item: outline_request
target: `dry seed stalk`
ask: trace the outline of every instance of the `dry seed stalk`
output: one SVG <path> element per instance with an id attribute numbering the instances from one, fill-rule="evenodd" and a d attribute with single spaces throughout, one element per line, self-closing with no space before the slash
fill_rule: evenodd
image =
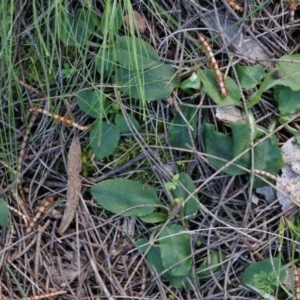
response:
<path id="1" fill-rule="evenodd" d="M 212 49 L 211 47 L 204 37 L 200 34 L 198 34 L 198 40 L 208 54 L 208 55 L 210 59 L 210 67 L 215 70 L 216 76 L 216 78 L 215 79 L 220 88 L 220 93 L 222 97 L 226 97 L 228 96 L 228 92 L 227 92 L 224 80 L 223 75 L 220 70 L 217 62 L 212 51 Z"/>
<path id="2" fill-rule="evenodd" d="M 242 12 L 244 11 L 244 8 L 240 5 L 235 2 L 236 1 L 230 0 L 226 0 L 226 2 L 230 5 L 232 9 Z"/>
<path id="3" fill-rule="evenodd" d="M 298 267 L 297 269 L 296 265 L 293 267 L 294 271 L 294 286 L 295 294 L 296 298 L 294 299 L 299 300 L 300 300 L 300 277 Z"/>
<path id="4" fill-rule="evenodd" d="M 26 233 L 30 233 L 32 231 L 42 214 L 46 213 L 51 205 L 54 201 L 54 197 L 47 197 L 44 202 L 40 208 L 38 210 L 36 214 L 32 220 L 30 221 L 29 225 L 26 230 Z"/>
<path id="5" fill-rule="evenodd" d="M 77 124 L 74 120 L 70 119 L 65 116 L 62 116 L 54 114 L 44 109 L 37 107 L 30 107 L 29 110 L 29 112 L 39 112 L 44 114 L 55 119 L 56 121 L 60 121 L 66 125 L 75 127 L 76 128 L 83 131 L 88 131 L 90 130 L 90 126 L 84 126 Z"/>
<path id="6" fill-rule="evenodd" d="M 299 196 L 295 193 L 292 187 L 292 186 L 287 183 L 283 182 L 281 178 L 274 175 L 265 171 L 258 170 L 254 170 L 254 173 L 260 175 L 268 177 L 275 181 L 284 187 L 287 191 L 291 200 L 297 205 L 300 206 L 300 200 Z"/>
<path id="7" fill-rule="evenodd" d="M 38 296 L 32 296 L 24 298 L 21 298 L 21 300 L 26 300 L 24 299 L 33 300 L 38 300 L 50 297 L 53 297 L 59 295 L 68 293 L 65 291 L 57 291 L 55 292 L 49 292 L 37 295 Z"/>
<path id="8" fill-rule="evenodd" d="M 13 207 L 9 205 L 7 205 L 8 209 L 14 213 L 22 218 L 26 227 L 28 227 L 28 219 L 26 215 L 25 215 L 21 212 Z"/>

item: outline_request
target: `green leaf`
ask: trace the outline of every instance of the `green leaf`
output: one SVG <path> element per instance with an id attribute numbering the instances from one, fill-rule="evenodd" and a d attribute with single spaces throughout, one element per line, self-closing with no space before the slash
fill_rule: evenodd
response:
<path id="1" fill-rule="evenodd" d="M 249 147 L 250 136 L 250 132 L 248 124 L 237 124 L 233 125 L 233 132 L 235 132 L 234 137 L 223 134 L 214 130 L 214 125 L 206 123 L 204 123 L 203 128 L 203 139 L 205 148 L 207 153 L 226 160 L 229 161 L 231 160 L 243 151 Z M 247 172 L 237 167 L 231 165 L 223 171 L 226 173 L 232 175 L 241 175 Z M 250 156 L 249 151 L 234 163 L 236 163 L 248 168 L 250 167 Z M 219 169 L 223 167 L 227 163 L 220 160 L 214 158 L 208 157 L 209 162 L 215 167 Z"/>
<path id="2" fill-rule="evenodd" d="M 250 131 L 247 124 L 230 124 L 232 131 L 232 136 L 228 136 L 222 133 L 215 131 L 213 124 L 204 123 L 203 128 L 203 139 L 206 152 L 211 155 L 230 161 L 249 147 L 250 143 Z M 281 169 L 284 163 L 282 157 L 282 153 L 278 146 L 278 140 L 276 137 L 272 136 L 261 143 L 254 148 L 254 165 L 255 169 L 266 171 L 274 175 L 277 175 L 279 170 Z M 244 167 L 245 168 L 250 169 L 250 152 L 248 152 L 234 163 Z M 247 172 L 237 167 L 231 165 L 223 171 L 226 173 L 232 175 L 239 175 L 246 174 Z M 226 163 L 217 159 L 208 157 L 209 162 L 218 169 L 223 167 Z M 255 179 L 254 184 L 254 188 L 261 186 L 266 185 L 262 180 Z"/>
<path id="3" fill-rule="evenodd" d="M 201 89 L 201 83 L 200 79 L 197 75 L 196 73 L 192 73 L 192 75 L 181 83 L 180 86 L 181 89 L 185 92 L 191 95 L 195 93 L 195 90 L 198 91 Z"/>
<path id="4" fill-rule="evenodd" d="M 100 119 L 106 116 L 105 110 L 108 106 L 105 96 L 103 92 L 99 90 L 81 90 L 77 95 L 76 101 L 81 110 L 85 112 L 88 115 L 94 118 L 100 118 Z"/>
<path id="5" fill-rule="evenodd" d="M 98 183 L 92 187 L 90 191 L 96 202 L 101 206 L 112 213 L 119 214 L 123 216 L 143 216 L 151 214 L 158 205 L 162 205 L 158 198 L 155 189 L 144 184 L 130 180 L 126 179 L 112 179 Z"/>
<path id="6" fill-rule="evenodd" d="M 287 131 L 295 136 L 297 144 L 300 145 L 300 131 L 288 125 L 285 125 L 284 127 Z M 283 124 L 291 120 L 291 118 L 287 116 L 285 116 L 278 119 L 278 120 L 280 124 Z"/>
<path id="7" fill-rule="evenodd" d="M 100 118 L 93 123 L 91 128 L 90 137 L 90 141 L 91 147 L 96 157 L 100 159 L 108 156 L 112 154 L 117 146 L 119 140 L 120 134 L 118 127 L 111 123 L 103 122 Z"/>
<path id="8" fill-rule="evenodd" d="M 83 46 L 87 44 L 89 36 L 94 32 L 97 24 L 97 18 L 95 14 L 91 10 L 83 9 L 77 9 L 74 17 L 68 13 L 67 9 L 61 6 L 58 16 L 58 36 L 66 45 L 71 46 Z"/>
<path id="9" fill-rule="evenodd" d="M 254 165 L 255 169 L 263 170 L 268 172 L 276 176 L 281 168 L 284 166 L 284 163 L 281 150 L 278 146 L 279 140 L 275 135 L 273 135 L 254 148 Z M 253 186 L 255 188 L 261 187 L 266 185 L 266 183 L 259 179 L 255 178 Z M 266 177 L 267 180 L 270 181 L 270 178 Z"/>
<path id="10" fill-rule="evenodd" d="M 181 197 L 185 200 L 196 188 L 195 184 L 192 181 L 191 177 L 186 173 L 180 173 L 179 176 L 178 183 L 175 189 L 176 190 L 171 190 L 171 192 L 172 196 L 176 199 Z M 183 209 L 183 216 L 187 217 L 191 217 L 194 216 L 197 211 L 199 207 L 198 198 L 198 194 L 195 194 L 195 195 L 187 201 Z"/>
<path id="11" fill-rule="evenodd" d="M 120 3 L 114 2 L 113 3 L 109 0 L 105 1 L 105 8 L 102 17 L 100 26 L 100 30 L 104 36 L 109 34 L 112 35 L 118 34 L 117 33 L 120 28 L 122 24 L 123 19 L 122 14 L 122 9 Z"/>
<path id="12" fill-rule="evenodd" d="M 261 65 L 247 66 L 241 66 L 237 65 L 236 67 L 236 71 L 240 81 L 241 87 L 247 90 L 254 88 L 256 85 L 260 84 L 264 74 L 264 70 L 262 66 Z"/>
<path id="13" fill-rule="evenodd" d="M 154 212 L 154 213 L 144 216 L 142 216 L 140 217 L 141 221 L 145 222 L 146 223 L 159 223 L 164 222 L 168 220 L 168 214 L 161 212 Z"/>
<path id="14" fill-rule="evenodd" d="M 169 97 L 174 89 L 177 85 L 177 78 L 173 75 L 175 74 L 173 69 L 171 66 L 161 62 L 158 62 L 150 68 L 145 69 L 135 70 L 130 69 L 121 67 L 117 69 L 113 79 L 116 85 L 120 86 L 120 89 L 122 93 L 129 96 L 133 98 L 151 101 L 152 100 L 157 100 Z"/>
<path id="15" fill-rule="evenodd" d="M 132 131 L 129 127 L 126 121 L 124 116 L 121 114 L 116 114 L 115 118 L 114 120 L 117 127 L 119 128 L 121 134 L 122 133 L 131 133 Z M 140 131 L 141 129 L 139 122 L 132 116 L 130 115 L 128 115 L 129 121 L 132 123 L 131 126 L 135 127 L 137 131 Z"/>
<path id="16" fill-rule="evenodd" d="M 181 289 L 184 288 L 189 290 L 193 290 L 194 286 L 199 287 L 200 285 L 198 277 L 195 278 L 192 267 L 187 275 L 188 276 L 173 276 L 170 271 L 166 272 L 162 262 L 160 248 L 157 246 L 152 246 L 148 252 L 146 256 L 147 264 L 149 271 L 153 273 L 154 275 L 162 273 L 162 277 L 169 281 L 171 285 L 175 288 Z M 143 253 L 147 250 L 149 246 L 149 242 L 145 239 L 140 239 L 136 241 L 137 245 Z M 192 282 L 192 285 L 189 283 Z"/>
<path id="17" fill-rule="evenodd" d="M 275 92 L 274 97 L 278 103 L 278 108 L 281 114 L 284 115 L 294 114 L 300 107 L 300 90 L 298 91 L 294 91 L 289 87 L 282 86 L 278 86 L 276 87 L 275 88 Z"/>
<path id="18" fill-rule="evenodd" d="M 200 70 L 197 74 L 198 76 L 201 80 L 204 86 L 205 91 L 208 95 L 216 104 L 223 105 L 228 105 L 232 104 L 234 105 L 241 106 L 240 98 L 241 98 L 240 92 L 238 87 L 234 81 L 229 77 L 227 76 L 225 80 L 226 89 L 227 89 L 229 95 L 227 97 L 223 97 L 221 96 L 219 91 L 219 87 L 215 79 L 216 75 L 214 70 L 206 69 L 208 70 Z"/>
<path id="19" fill-rule="evenodd" d="M 165 98 L 169 96 L 178 83 L 174 70 L 171 66 L 160 61 L 156 52 L 152 47 L 152 46 L 140 39 L 133 37 L 124 36 L 116 40 L 115 57 L 120 66 L 116 72 L 113 79 L 116 85 L 120 86 L 121 92 L 133 98 L 145 100 L 156 100 Z"/>
<path id="20" fill-rule="evenodd" d="M 138 70 L 151 69 L 161 64 L 157 53 L 151 45 L 145 42 L 141 39 L 134 37 L 124 36 L 116 39 L 116 48 L 115 46 L 116 59 L 120 64 L 121 66 L 131 70 Z"/>
<path id="21" fill-rule="evenodd" d="M 226 256 L 223 252 L 219 253 L 219 252 L 215 250 L 211 250 L 208 257 L 201 263 L 199 268 L 197 270 L 197 274 L 200 276 L 206 276 L 219 271 L 222 267 L 226 258 Z"/>
<path id="22" fill-rule="evenodd" d="M 161 257 L 164 268 L 172 267 L 169 273 L 173 276 L 188 276 L 190 270 L 192 265 L 191 253 L 190 243 L 190 239 L 189 235 L 185 233 L 177 234 L 186 230 L 181 226 L 176 224 L 168 224 L 159 235 L 159 245 L 161 253 Z M 181 261 L 181 263 L 173 267 L 176 263 Z"/>
<path id="23" fill-rule="evenodd" d="M 257 91 L 250 96 L 247 106 L 248 109 L 252 107 L 256 104 L 261 100 L 261 96 L 263 92 L 277 85 L 278 85 L 281 80 L 276 75 L 278 71 L 278 69 L 272 69 L 265 78 L 264 80 Z"/>
<path id="24" fill-rule="evenodd" d="M 288 87 L 294 91 L 299 91 L 300 89 L 300 71 L 299 67 L 300 59 L 300 54 L 296 54 L 292 55 L 286 55 L 282 56 L 276 64 L 276 68 L 280 70 L 280 85 L 283 85 Z M 288 61 L 289 60 L 292 62 L 285 62 L 284 60 Z"/>
<path id="25" fill-rule="evenodd" d="M 0 226 L 4 228 L 9 228 L 9 211 L 7 205 L 7 204 L 4 199 L 0 198 Z"/>
<path id="26" fill-rule="evenodd" d="M 259 89 L 259 90 L 250 97 L 247 107 L 250 108 L 259 102 L 261 98 L 262 93 L 271 88 L 277 85 L 282 85 L 288 87 L 294 91 L 300 91 L 300 77 L 298 76 L 300 72 L 297 61 L 298 63 L 300 60 L 300 53 L 295 55 L 286 55 L 282 56 L 274 69 L 270 71 L 264 80 Z M 281 60 L 291 60 L 292 62 L 279 61 Z"/>
<path id="27" fill-rule="evenodd" d="M 282 265 L 279 259 L 275 258 L 269 258 L 264 261 L 253 263 L 248 267 L 244 271 L 242 274 L 241 279 L 243 285 L 250 286 L 254 287 L 262 293 L 268 292 L 269 293 L 283 282 L 286 276 L 286 267 Z"/>
<path id="28" fill-rule="evenodd" d="M 111 50 L 107 48 L 103 48 L 105 49 L 98 50 L 100 51 L 96 54 L 95 59 L 96 68 L 99 73 L 103 78 L 107 78 L 111 76 L 113 72 L 115 67 L 115 63 L 113 58 L 113 54 Z"/>
<path id="29" fill-rule="evenodd" d="M 186 144 L 193 145 L 192 138 L 194 142 L 197 135 L 197 116 L 196 112 L 194 108 L 185 106 L 181 106 L 181 111 L 184 116 L 194 130 L 192 131 L 190 130 L 182 116 L 177 112 L 172 120 L 168 131 L 169 139 L 170 144 L 174 147 L 185 149 L 187 149 Z"/>

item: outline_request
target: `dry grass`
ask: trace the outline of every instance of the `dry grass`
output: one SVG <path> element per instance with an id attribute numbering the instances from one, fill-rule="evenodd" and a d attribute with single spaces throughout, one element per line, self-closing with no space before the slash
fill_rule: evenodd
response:
<path id="1" fill-rule="evenodd" d="M 34 216 L 42 199 L 53 195 L 57 199 L 55 207 L 42 215 L 33 231 L 27 234 L 22 217 L 11 213 L 12 230 L 2 229 L 0 245 L 0 300 L 20 299 L 32 296 L 61 291 L 66 293 L 49 299 L 213 299 L 253 299 L 254 295 L 240 285 L 240 272 L 252 262 L 278 255 L 287 262 L 291 259 L 292 243 L 284 242 L 279 250 L 279 220 L 284 214 L 278 204 L 260 200 L 258 206 L 250 202 L 249 182 L 243 177 L 235 177 L 224 174 L 216 174 L 202 154 L 203 150 L 201 139 L 193 148 L 201 152 L 189 151 L 179 153 L 170 146 L 164 147 L 148 145 L 144 135 L 137 136 L 136 141 L 142 151 L 137 157 L 116 168 L 106 161 L 94 162 L 97 172 L 89 178 L 82 178 L 82 191 L 79 205 L 72 224 L 62 237 L 57 232 L 63 210 L 67 191 L 67 154 L 75 129 L 57 123 L 44 115 L 40 115 L 31 131 L 22 168 L 22 179 L 26 208 L 30 217 Z M 94 183 L 104 179 L 117 177 L 130 178 L 146 170 L 151 176 L 148 181 L 155 182 L 163 196 L 163 183 L 170 180 L 169 167 L 176 173 L 178 161 L 187 160 L 187 171 L 201 189 L 199 216 L 190 222 L 187 228 L 192 238 L 193 259 L 195 268 L 208 256 L 211 249 L 226 253 L 226 263 L 219 272 L 213 273 L 201 282 L 201 288 L 190 291 L 173 289 L 163 278 L 148 273 L 143 256 L 135 249 L 134 242 L 138 237 L 149 237 L 149 227 L 136 220 L 133 234 L 127 230 L 126 218 L 109 214 L 95 204 L 89 193 L 89 189 Z M 248 1 L 243 13 L 236 14 L 225 1 L 202 1 L 162 1 L 160 5 L 164 13 L 156 11 L 150 1 L 150 8 L 143 3 L 132 1 L 134 9 L 140 12 L 148 22 L 148 28 L 142 37 L 156 48 L 161 58 L 175 67 L 181 80 L 196 70 L 207 67 L 207 56 L 192 39 L 199 32 L 210 39 L 205 16 L 209 12 L 227 14 L 238 22 L 244 16 L 243 30 L 252 32 L 254 37 L 273 54 L 270 63 L 285 54 L 297 53 L 299 48 L 298 38 L 299 22 L 296 15 L 294 25 L 289 25 L 287 3 L 282 1 L 267 1 L 256 10 L 261 1 Z M 0 196 L 11 206 L 18 206 L 9 190 L 16 187 L 15 173 L 20 149 L 29 120 L 25 113 L 30 106 L 43 104 L 52 111 L 69 114 L 80 123 L 88 123 L 74 101 L 76 91 L 83 86 L 92 86 L 85 76 L 74 76 L 72 82 L 50 76 L 47 71 L 49 66 L 43 66 L 44 57 L 37 52 L 35 58 L 45 78 L 28 78 L 28 60 L 32 53 L 27 56 L 22 45 L 29 43 L 33 45 L 31 49 L 41 49 L 32 29 L 25 27 L 32 23 L 29 4 L 15 11 L 14 37 L 16 41 L 12 56 L 13 66 L 17 66 L 20 79 L 37 89 L 39 93 L 23 85 L 16 79 L 9 81 L 3 78 L 1 108 L 0 132 L 11 125 L 13 134 L 1 144 L 0 161 Z M 183 101 L 191 97 L 178 92 L 169 103 L 165 101 L 150 103 L 148 113 L 164 124 L 159 135 L 167 137 L 167 128 L 176 106 L 185 105 Z M 277 113 L 271 94 L 267 93 L 259 104 L 255 106 L 254 113 L 258 123 L 266 127 L 272 122 Z M 230 45 L 219 45 L 214 42 L 214 51 L 220 66 L 225 70 L 228 65 L 238 62 L 248 65 L 249 57 L 237 54 L 231 60 Z M 207 114 L 220 130 L 226 133 L 226 127 L 216 121 L 213 103 L 202 94 L 195 99 L 193 106 L 198 112 L 200 124 L 203 115 Z M 61 73 L 61 48 L 54 46 L 56 59 L 53 63 Z M 17 147 L 6 159 L 8 145 L 17 139 Z M 84 132 L 79 134 L 82 145 L 88 145 L 88 135 Z M 168 167 L 159 154 L 162 150 L 169 154 Z M 276 133 L 283 143 L 289 137 L 285 131 Z M 14 111 L 13 122 L 8 112 L 13 107 Z M 79 61 L 77 67 L 85 74 Z M 96 4 L 101 14 L 101 3 Z M 145 167 L 145 159 L 150 163 Z M 234 77 L 230 70 L 229 76 Z"/>

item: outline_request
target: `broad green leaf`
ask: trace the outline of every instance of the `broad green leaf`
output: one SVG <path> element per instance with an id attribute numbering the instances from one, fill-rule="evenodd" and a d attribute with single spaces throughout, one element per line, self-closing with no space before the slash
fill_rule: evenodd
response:
<path id="1" fill-rule="evenodd" d="M 175 266 L 169 271 L 172 276 L 188 276 L 191 269 L 192 264 L 191 254 L 190 242 L 190 238 L 188 234 L 184 233 L 185 229 L 181 226 L 176 224 L 168 224 L 159 235 L 159 245 L 161 253 L 161 257 L 164 268 L 168 268 L 172 266 L 181 261 L 181 263 Z M 178 233 L 182 232 L 182 234 Z"/>
<path id="2" fill-rule="evenodd" d="M 225 159 L 226 161 L 230 161 L 249 147 L 250 143 L 250 132 L 248 126 L 245 124 L 231 124 L 232 132 L 232 137 L 219 132 L 216 132 L 212 124 L 205 123 L 203 126 L 203 139 L 206 152 L 217 157 L 217 158 L 213 158 L 208 157 L 209 162 L 218 169 L 223 167 L 226 163 L 218 159 L 219 158 Z M 283 165 L 282 153 L 278 146 L 278 140 L 276 137 L 272 136 L 261 143 L 254 148 L 254 167 L 259 170 L 266 171 L 274 175 L 276 175 Z M 250 169 L 250 150 L 234 163 Z M 225 173 L 232 175 L 240 175 L 245 174 L 248 172 L 232 165 L 224 170 Z M 255 188 L 266 184 L 261 181 L 262 180 L 255 179 L 254 184 Z"/>
<path id="3" fill-rule="evenodd" d="M 118 34 L 117 33 L 120 28 L 121 27 L 123 18 L 122 17 L 122 9 L 120 3 L 114 2 L 113 3 L 109 0 L 108 0 L 106 1 L 105 2 L 105 8 L 101 19 L 100 30 L 104 36 L 109 34 L 112 35 Z"/>
<path id="4" fill-rule="evenodd" d="M 114 120 L 117 127 L 119 128 L 121 134 L 122 133 L 131 133 L 132 131 L 129 127 L 125 119 L 125 117 L 121 114 L 116 114 L 115 118 Z M 135 127 L 137 131 L 140 131 L 141 129 L 139 122 L 132 116 L 130 115 L 128 115 L 128 119 L 129 117 L 130 121 L 132 124 L 131 126 Z"/>
<path id="5" fill-rule="evenodd" d="M 7 204 L 4 199 L 0 198 L 0 226 L 4 228 L 9 228 L 9 211 L 7 205 Z"/>
<path id="6" fill-rule="evenodd" d="M 296 54 L 294 55 L 285 55 L 280 58 L 279 62 L 276 63 L 276 68 L 270 71 L 264 80 L 260 87 L 258 91 L 251 96 L 247 107 L 250 108 L 254 105 L 260 101 L 262 93 L 271 88 L 277 85 L 280 85 L 288 87 L 294 91 L 300 91 L 300 67 L 299 69 L 300 61 L 300 54 Z M 287 62 L 289 60 L 292 62 Z"/>
<path id="7" fill-rule="evenodd" d="M 275 87 L 275 92 L 274 97 L 278 103 L 278 108 L 281 114 L 283 115 L 287 115 L 296 113 L 297 110 L 300 109 L 300 90 L 298 91 L 294 91 L 290 88 L 285 86 L 280 86 L 280 85 Z"/>
<path id="8" fill-rule="evenodd" d="M 124 36 L 116 39 L 116 50 L 115 48 L 116 59 L 120 64 L 122 66 L 128 69 L 133 70 L 139 70 L 150 69 L 160 64 L 159 56 L 152 46 L 141 39 L 134 37 Z"/>
<path id="9" fill-rule="evenodd" d="M 126 179 L 112 179 L 100 182 L 93 186 L 90 191 L 96 202 L 101 206 L 112 213 L 119 214 L 123 216 L 145 216 L 151 214 L 155 209 L 158 205 L 162 205 L 158 198 L 155 189 L 144 184 L 130 180 Z"/>
<path id="10" fill-rule="evenodd" d="M 164 272 L 165 268 L 163 265 L 162 261 L 160 248 L 157 246 L 152 246 L 148 252 L 146 256 L 147 264 L 149 271 L 156 275 L 162 273 L 162 277 L 169 281 L 172 287 L 180 289 L 184 288 L 189 290 L 193 290 L 194 286 L 199 287 L 200 285 L 198 277 L 195 278 L 192 267 L 189 272 L 186 276 L 173 276 L 170 271 Z M 149 246 L 149 242 L 145 239 L 139 239 L 136 243 L 137 245 L 143 253 L 147 250 Z M 192 285 L 189 283 L 192 282 Z"/>
<path id="11" fill-rule="evenodd" d="M 278 146 L 279 141 L 277 137 L 273 135 L 254 148 L 254 165 L 255 169 L 262 170 L 266 171 L 276 176 L 281 168 L 284 166 L 284 163 L 281 150 Z M 266 185 L 266 183 L 259 179 L 255 178 L 253 186 L 255 188 L 261 187 Z M 266 177 L 267 180 L 270 181 L 270 178 Z"/>
<path id="12" fill-rule="evenodd" d="M 200 276 L 206 276 L 218 271 L 222 269 L 222 263 L 223 265 L 226 258 L 226 255 L 222 252 L 221 254 L 220 252 L 215 250 L 211 250 L 208 257 L 201 263 L 199 268 L 197 270 L 197 274 Z"/>
<path id="13" fill-rule="evenodd" d="M 229 161 L 230 161 L 239 154 L 249 147 L 249 144 L 247 146 L 247 140 L 249 142 L 250 132 L 248 124 L 237 124 L 233 126 L 234 130 L 238 136 L 232 137 L 216 131 L 215 132 L 214 125 L 206 123 L 204 123 L 203 128 L 203 138 L 205 149 L 208 154 L 216 156 L 216 160 L 215 158 L 208 157 L 209 162 L 215 167 L 219 169 L 225 165 Z M 234 163 L 239 164 L 246 168 L 250 168 L 250 156 L 249 151 Z M 247 173 L 244 171 L 237 167 L 231 165 L 223 171 L 226 173 L 232 175 L 241 175 Z M 221 158 L 226 160 L 227 162 L 222 161 L 217 158 Z"/>
<path id="14" fill-rule="evenodd" d="M 113 58 L 113 54 L 111 50 L 107 48 L 103 48 L 105 49 L 98 50 L 100 51 L 96 54 L 95 59 L 96 68 L 98 72 L 103 78 L 107 78 L 111 76 L 113 72 L 115 67 L 115 63 Z"/>
<path id="15" fill-rule="evenodd" d="M 262 293 L 269 292 L 273 289 L 275 290 L 284 280 L 286 276 L 286 266 L 282 265 L 279 259 L 272 257 L 260 262 L 253 263 L 244 270 L 241 277 L 242 284 L 246 286 L 252 286 L 258 290 Z"/>
<path id="16" fill-rule="evenodd" d="M 167 213 L 159 212 L 155 212 L 153 213 L 145 216 L 141 216 L 139 217 L 143 222 L 148 223 L 158 223 L 164 222 L 168 220 L 168 215 Z"/>
<path id="17" fill-rule="evenodd" d="M 251 108 L 261 100 L 261 97 L 262 93 L 271 88 L 277 85 L 280 85 L 282 81 L 282 76 L 278 77 L 277 73 L 281 73 L 281 71 L 277 69 L 272 69 L 265 78 L 257 91 L 251 95 L 249 99 L 249 103 L 247 104 L 247 108 Z"/>
<path id="18" fill-rule="evenodd" d="M 112 154 L 117 146 L 119 140 L 120 134 L 118 127 L 111 123 L 103 122 L 100 118 L 93 123 L 91 128 L 90 137 L 90 141 L 91 147 L 96 157 L 100 159 L 108 156 Z"/>
<path id="19" fill-rule="evenodd" d="M 280 85 L 283 85 L 288 87 L 295 91 L 299 91 L 300 89 L 300 54 L 295 54 L 293 55 L 286 55 L 282 56 L 276 64 L 277 69 L 279 69 L 281 78 L 280 79 Z M 289 60 L 291 61 L 289 62 L 285 62 Z"/>
<path id="20" fill-rule="evenodd" d="M 237 156 L 242 152 L 249 147 L 250 143 L 250 131 L 249 126 L 248 124 L 230 123 L 230 125 L 232 132 L 233 157 Z"/>
<path id="21" fill-rule="evenodd" d="M 126 68 L 121 67 L 116 70 L 114 77 L 114 81 L 116 85 L 120 86 L 121 92 L 133 98 L 150 101 L 153 100 L 157 100 L 169 97 L 174 89 L 177 85 L 177 78 L 173 75 L 175 74 L 173 69 L 171 66 L 161 62 L 158 62 L 150 68 L 146 69 L 134 70 Z"/>
<path id="22" fill-rule="evenodd" d="M 88 115 L 94 118 L 100 118 L 100 119 L 106 116 L 105 110 L 106 110 L 108 106 L 105 96 L 102 91 L 98 90 L 81 90 L 77 95 L 76 101 L 81 110 L 85 112 Z"/>
<path id="23" fill-rule="evenodd" d="M 208 70 L 200 70 L 197 74 L 198 76 L 201 80 L 203 84 L 204 88 L 205 91 L 208 95 L 216 104 L 223 105 L 228 105 L 232 104 L 234 105 L 241 106 L 240 98 L 241 98 L 240 92 L 238 87 L 234 81 L 229 77 L 227 76 L 225 80 L 226 89 L 227 89 L 229 95 L 227 97 L 223 97 L 221 96 L 219 91 L 219 87 L 215 79 L 216 75 L 214 70 L 206 69 Z"/>
<path id="24" fill-rule="evenodd" d="M 186 173 L 180 173 L 179 176 L 178 183 L 175 189 L 176 190 L 171 190 L 171 193 L 174 199 L 178 198 L 183 197 L 181 198 L 186 199 L 196 188 L 195 184 L 192 181 L 191 177 Z M 199 207 L 198 198 L 198 194 L 195 194 L 195 195 L 187 201 L 183 209 L 183 215 L 186 217 L 192 217 L 197 211 Z"/>
<path id="25" fill-rule="evenodd" d="M 256 85 L 260 84 L 264 74 L 264 70 L 262 66 L 261 65 L 247 66 L 243 66 L 237 65 L 236 67 L 236 71 L 240 81 L 241 87 L 247 90 L 254 88 Z"/>
<path id="26" fill-rule="evenodd" d="M 74 17 L 68 13 L 67 9 L 62 6 L 58 14 L 58 33 L 59 37 L 66 45 L 71 46 L 83 46 L 87 44 L 89 36 L 94 32 L 97 24 L 97 18 L 95 14 L 91 10 L 85 9 L 77 9 Z"/>
<path id="27" fill-rule="evenodd" d="M 187 126 L 186 121 L 182 117 L 179 112 L 176 112 L 174 117 L 171 122 L 168 132 L 169 136 L 169 141 L 172 146 L 185 149 L 187 148 L 187 144 L 191 145 L 193 140 L 194 142 L 197 135 L 197 116 L 196 112 L 194 108 L 185 106 L 180 106 L 181 112 L 189 123 L 189 125 L 195 130 L 191 131 Z"/>

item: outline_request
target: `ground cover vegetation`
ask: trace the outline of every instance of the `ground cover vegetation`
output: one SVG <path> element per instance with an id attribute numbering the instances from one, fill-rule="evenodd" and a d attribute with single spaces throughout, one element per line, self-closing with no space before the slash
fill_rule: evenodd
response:
<path id="1" fill-rule="evenodd" d="M 166 1 L 34 1 L 26 2 L 5 0 L 0 3 L 0 80 L 1 84 L 0 145 L 0 299 L 254 299 L 300 299 L 298 261 L 300 231 L 297 159 L 299 136 L 300 83 L 299 24 L 296 1 Z M 282 147 L 291 137 L 295 149 L 293 166 Z M 280 176 L 290 164 L 293 172 L 290 180 Z M 266 186 L 272 189 L 272 197 L 259 189 Z"/>

